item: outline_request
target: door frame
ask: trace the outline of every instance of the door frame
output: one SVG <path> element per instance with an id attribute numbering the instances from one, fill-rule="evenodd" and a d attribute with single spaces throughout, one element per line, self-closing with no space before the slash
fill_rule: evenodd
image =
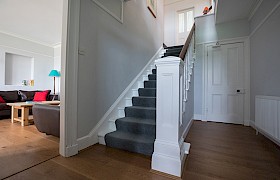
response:
<path id="1" fill-rule="evenodd" d="M 77 111 L 78 93 L 78 87 L 77 89 L 78 81 L 78 58 L 79 36 L 79 29 L 80 7 L 80 0 L 63 0 L 62 42 L 61 51 L 61 80 L 60 84 L 61 88 L 61 92 L 60 119 L 60 137 L 59 152 L 61 156 L 68 157 L 78 154 L 77 129 L 78 115 Z"/>
<path id="2" fill-rule="evenodd" d="M 244 86 L 246 93 L 244 96 L 244 118 L 243 125 L 245 126 L 249 126 L 250 120 L 250 41 L 249 37 L 239 37 L 241 38 L 225 39 L 221 40 L 202 43 L 203 45 L 203 52 L 202 73 L 202 87 L 203 91 L 202 98 L 202 111 L 201 120 L 203 121 L 207 121 L 207 88 L 208 90 L 207 83 L 208 76 L 207 55 L 207 47 L 215 45 L 218 41 L 221 44 L 243 43 L 244 45 L 244 74 L 245 77 Z"/>

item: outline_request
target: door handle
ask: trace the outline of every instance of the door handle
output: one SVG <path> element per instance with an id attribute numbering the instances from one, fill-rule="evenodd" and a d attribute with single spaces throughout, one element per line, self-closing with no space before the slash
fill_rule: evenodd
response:
<path id="1" fill-rule="evenodd" d="M 238 94 L 245 94 L 245 89 L 237 89 L 236 92 Z"/>

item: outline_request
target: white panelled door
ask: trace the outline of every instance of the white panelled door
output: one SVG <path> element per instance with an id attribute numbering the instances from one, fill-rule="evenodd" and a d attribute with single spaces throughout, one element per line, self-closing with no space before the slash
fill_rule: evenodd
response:
<path id="1" fill-rule="evenodd" d="M 244 79 L 245 75 L 244 70 L 244 43 L 235 43 L 233 44 L 225 44 L 218 46 L 207 46 L 207 61 L 206 68 L 207 72 L 206 103 L 206 117 L 207 121 L 223 122 L 228 123 L 243 124 L 244 118 L 244 96 L 245 92 L 244 85 Z"/>
<path id="2" fill-rule="evenodd" d="M 193 9 L 189 9 L 185 10 L 182 10 L 177 12 L 177 20 L 178 24 L 177 29 L 177 45 L 181 45 L 185 44 L 185 42 L 190 32 L 193 25 L 194 21 Z"/>

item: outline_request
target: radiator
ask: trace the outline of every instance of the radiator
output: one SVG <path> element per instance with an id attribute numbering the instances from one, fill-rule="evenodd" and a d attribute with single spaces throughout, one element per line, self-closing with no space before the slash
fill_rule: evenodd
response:
<path id="1" fill-rule="evenodd" d="M 268 96 L 256 96 L 255 103 L 255 122 L 256 130 L 259 131 L 279 145 L 280 143 L 280 97 Z"/>

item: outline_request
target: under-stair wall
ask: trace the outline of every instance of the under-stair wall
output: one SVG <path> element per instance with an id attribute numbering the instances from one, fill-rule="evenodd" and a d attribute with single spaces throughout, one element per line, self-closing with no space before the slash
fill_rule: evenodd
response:
<path id="1" fill-rule="evenodd" d="M 123 23 L 117 20 L 91 0 L 82 0 L 80 6 L 79 48 L 78 73 L 78 83 L 77 87 L 78 91 L 77 116 L 77 138 L 80 150 L 81 149 L 98 142 L 97 135 L 95 139 L 91 139 L 91 134 L 97 126 L 102 118 L 122 93 L 145 66 L 163 44 L 163 31 L 162 27 L 163 19 L 163 1 L 157 1 L 158 8 L 157 15 L 155 19 L 147 8 L 146 1 L 124 1 L 124 6 Z"/>
<path id="2" fill-rule="evenodd" d="M 105 140 L 104 138 L 106 134 L 116 130 L 116 126 L 115 121 L 119 118 L 125 117 L 125 110 L 124 112 L 125 107 L 133 105 L 132 104 L 132 97 L 134 96 L 138 96 L 138 88 L 140 88 L 144 87 L 144 86 L 143 82 L 147 80 L 148 80 L 148 75 L 152 73 L 152 69 L 155 69 L 155 63 L 154 61 L 164 55 L 165 50 L 161 47 L 140 72 L 131 82 L 127 87 L 112 105 L 109 109 L 104 115 L 99 122 L 95 127 L 88 135 L 78 139 L 79 147 L 79 149 L 83 149 L 93 144 L 97 143 L 105 145 Z"/>

